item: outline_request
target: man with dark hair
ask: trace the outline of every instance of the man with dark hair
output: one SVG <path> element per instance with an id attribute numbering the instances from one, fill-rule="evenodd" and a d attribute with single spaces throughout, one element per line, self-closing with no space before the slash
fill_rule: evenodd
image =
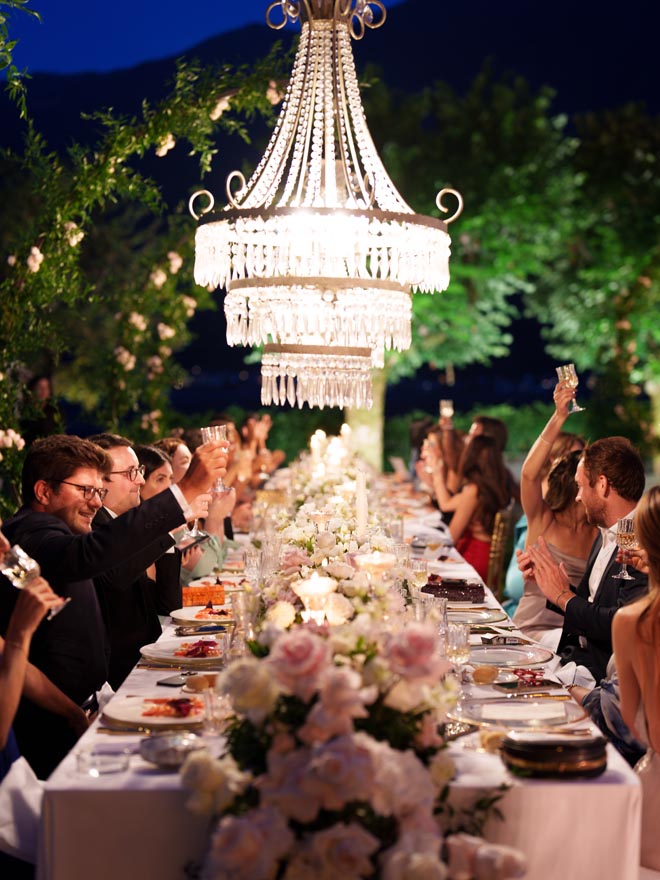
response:
<path id="1" fill-rule="evenodd" d="M 180 582 L 181 554 L 174 547 L 174 540 L 167 532 L 156 535 L 151 543 L 129 559 L 120 558 L 113 566 L 94 578 L 94 583 L 109 641 L 110 654 L 109 659 L 108 682 L 116 690 L 139 660 L 141 646 L 155 642 L 162 632 L 158 614 L 166 615 L 183 604 Z M 105 450 L 112 462 L 111 470 L 103 477 L 107 493 L 103 505 L 96 513 L 92 526 L 95 531 L 141 504 L 140 490 L 144 483 L 144 469 L 128 439 L 116 434 L 104 433 L 88 438 Z M 155 581 L 148 576 L 146 569 L 155 563 Z"/>
<path id="2" fill-rule="evenodd" d="M 577 587 L 570 584 L 563 565 L 557 565 L 549 554 L 543 538 L 539 538 L 538 545 L 518 554 L 520 567 L 524 576 L 533 577 L 548 601 L 548 607 L 564 615 L 562 633 L 557 651 L 564 665 L 572 661 L 578 664 L 574 674 L 580 684 L 591 686 L 606 676 L 606 668 L 612 652 L 611 626 L 613 617 L 619 607 L 636 599 L 647 590 L 647 575 L 631 567 L 632 580 L 615 579 L 617 550 L 616 533 L 618 520 L 633 516 L 636 506 L 644 491 L 645 478 L 643 462 L 638 452 L 625 437 L 610 437 L 596 441 L 584 450 L 576 470 L 577 498 L 584 506 L 588 521 L 598 527 L 600 533 L 594 542 L 584 576 Z"/>
<path id="3" fill-rule="evenodd" d="M 24 506 L 3 525 L 6 537 L 36 559 L 55 592 L 72 600 L 57 617 L 40 625 L 31 643 L 30 660 L 79 706 L 94 706 L 95 694 L 107 680 L 107 656 L 105 631 L 92 579 L 116 565 L 119 558 L 127 560 L 191 518 L 190 503 L 225 473 L 226 456 L 220 443 L 209 443 L 199 449 L 179 486 L 170 488 L 92 533 L 92 522 L 106 495 L 105 478 L 114 468 L 106 452 L 91 442 L 73 436 L 55 435 L 34 442 L 27 454 L 23 470 Z M 21 751 L 39 775 L 47 776 L 76 741 L 62 720 L 23 699 L 16 719 L 15 730 Z M 15 591 L 0 591 L 0 631 L 4 632 L 16 600 Z"/>

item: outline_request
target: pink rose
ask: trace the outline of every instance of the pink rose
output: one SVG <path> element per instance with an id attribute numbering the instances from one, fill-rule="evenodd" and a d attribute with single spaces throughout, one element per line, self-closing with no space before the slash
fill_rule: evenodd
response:
<path id="1" fill-rule="evenodd" d="M 240 817 L 227 816 L 222 819 L 212 837 L 210 851 L 205 868 L 205 877 L 230 877 L 234 880 L 272 880 L 276 876 L 280 860 L 288 853 L 294 842 L 294 837 L 287 825 L 285 818 L 275 810 L 267 808 L 260 808 Z"/>
<path id="2" fill-rule="evenodd" d="M 385 655 L 393 673 L 407 679 L 422 679 L 428 681 L 436 681 L 450 668 L 450 664 L 439 655 L 437 634 L 434 627 L 430 624 L 422 623 L 411 623 L 406 628 L 390 634 L 385 647 Z"/>
<path id="3" fill-rule="evenodd" d="M 274 808 L 281 814 L 300 822 L 312 822 L 318 814 L 321 805 L 319 797 L 313 797 L 309 791 L 302 789 L 310 758 L 310 752 L 307 748 L 282 753 L 270 751 L 267 758 L 268 769 L 266 773 L 257 779 L 253 785 L 261 791 L 261 803 Z"/>
<path id="4" fill-rule="evenodd" d="M 379 840 L 357 824 L 339 822 L 330 827 L 309 836 L 303 845 L 301 852 L 293 858 L 283 880 L 292 880 L 304 877 L 312 877 L 316 880 L 336 880 L 341 877 L 353 880 L 372 875 L 373 865 L 369 857 L 379 848 Z"/>
<path id="5" fill-rule="evenodd" d="M 312 751 L 302 784 L 303 790 L 312 798 L 319 801 L 324 809 L 339 810 L 349 802 L 370 800 L 374 790 L 375 781 L 374 766 L 370 747 L 371 739 L 364 734 L 358 733 L 352 735 L 339 737 Z"/>
<path id="6" fill-rule="evenodd" d="M 284 633 L 276 640 L 266 661 L 276 681 L 290 693 L 308 702 L 317 689 L 322 674 L 330 663 L 330 650 L 326 640 L 303 627 L 294 627 L 289 631 Z"/>
<path id="7" fill-rule="evenodd" d="M 412 751 L 399 751 L 382 742 L 374 743 L 372 747 L 375 764 L 375 774 L 376 782 L 371 802 L 377 812 L 386 816 L 393 815 L 400 819 L 414 812 L 422 823 L 426 814 L 431 815 L 436 794 L 436 790 L 426 768 Z"/>
<path id="8" fill-rule="evenodd" d="M 304 551 L 299 549 L 296 549 L 283 552 L 280 563 L 280 568 L 285 575 L 291 575 L 299 572 L 301 567 L 309 564 L 310 558 L 308 554 Z"/>
<path id="9" fill-rule="evenodd" d="M 298 732 L 300 739 L 308 744 L 323 743 L 333 737 L 351 733 L 353 729 L 353 719 L 369 717 L 365 705 L 373 703 L 379 694 L 376 686 L 361 688 L 362 681 L 360 676 L 356 671 L 346 667 L 330 667 L 324 672 L 319 691 L 319 701 L 312 707 L 305 724 Z"/>

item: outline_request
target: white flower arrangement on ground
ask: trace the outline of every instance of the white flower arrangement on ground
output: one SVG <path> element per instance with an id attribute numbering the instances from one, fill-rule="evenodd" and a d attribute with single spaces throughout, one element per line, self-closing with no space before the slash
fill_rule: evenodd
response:
<path id="1" fill-rule="evenodd" d="M 190 755 L 181 771 L 183 786 L 190 790 L 189 808 L 216 818 L 202 877 L 211 880 L 327 880 L 380 877 L 384 880 L 471 878 L 488 851 L 489 864 L 500 866 L 478 875 L 490 878 L 522 877 L 522 860 L 515 852 L 472 838 L 444 837 L 437 815 L 442 794 L 453 771 L 438 731 L 458 693 L 448 662 L 439 655 L 434 627 L 414 623 L 395 631 L 385 631 L 363 614 L 349 625 L 333 628 L 298 625 L 264 639 L 272 639 L 261 657 L 249 655 L 233 661 L 219 677 L 217 689 L 229 698 L 234 711 L 227 730 L 227 752 L 217 760 L 204 751 Z"/>

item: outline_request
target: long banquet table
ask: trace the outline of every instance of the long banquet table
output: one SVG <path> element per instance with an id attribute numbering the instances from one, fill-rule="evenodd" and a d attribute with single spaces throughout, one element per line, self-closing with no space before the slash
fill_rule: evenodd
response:
<path id="1" fill-rule="evenodd" d="M 209 830 L 208 820 L 191 814 L 185 807 L 186 794 L 180 786 L 178 774 L 162 772 L 145 762 L 136 750 L 142 733 L 109 734 L 100 730 L 97 721 L 52 775 L 45 787 L 37 880 L 105 880 L 155 878 L 162 880 L 183 880 L 187 866 L 203 858 Z M 641 792 L 636 776 L 616 750 L 609 745 L 607 770 L 594 780 L 522 780 L 511 775 L 498 756 L 476 749 L 473 734 L 448 745 L 458 771 L 452 786 L 452 798 L 456 803 L 473 801 L 476 796 L 504 784 L 509 787 L 499 805 L 504 821 L 491 817 L 484 831 L 488 841 L 516 846 L 526 854 L 530 880 L 638 880 Z M 124 772 L 91 778 L 77 772 L 77 752 L 94 745 L 109 751 L 131 748 L 130 767 Z M 120 695 L 147 695 L 157 690 L 156 682 L 168 672 L 136 667 L 120 690 Z M 405 522 L 408 533 L 430 527 L 427 513 L 424 526 L 420 521 Z M 454 558 L 447 565 L 476 576 L 465 564 Z M 497 606 L 495 598 L 487 590 L 487 604 Z M 174 631 L 166 626 L 163 638 L 171 638 Z M 169 688 L 167 696 L 178 694 Z"/>

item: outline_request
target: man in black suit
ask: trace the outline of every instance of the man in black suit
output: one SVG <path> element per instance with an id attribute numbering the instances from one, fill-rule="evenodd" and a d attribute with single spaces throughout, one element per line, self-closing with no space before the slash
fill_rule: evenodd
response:
<path id="1" fill-rule="evenodd" d="M 99 446 L 77 437 L 56 435 L 34 442 L 24 462 L 22 485 L 24 506 L 3 525 L 6 536 L 37 560 L 56 593 L 73 599 L 57 617 L 40 625 L 31 643 L 30 660 L 79 706 L 93 704 L 94 694 L 106 682 L 108 665 L 106 634 L 92 579 L 116 565 L 119 560 L 130 560 L 163 535 L 185 523 L 192 516 L 191 503 L 225 473 L 226 456 L 220 443 L 210 443 L 198 449 L 188 471 L 180 483 L 92 532 L 92 522 L 106 495 L 104 478 L 112 469 L 111 460 Z M 15 730 L 21 751 L 39 775 L 47 776 L 76 741 L 69 728 L 57 718 L 24 699 L 16 717 Z M 4 590 L 0 592 L 0 631 L 4 632 L 16 598 L 15 591 Z"/>
<path id="2" fill-rule="evenodd" d="M 183 604 L 180 580 L 181 554 L 174 546 L 174 539 L 167 533 L 161 533 L 140 552 L 126 560 L 122 560 L 93 579 L 109 641 L 110 648 L 108 682 L 116 690 L 139 660 L 141 646 L 156 641 L 162 632 L 158 614 L 168 614 Z M 140 488 L 144 483 L 143 470 L 129 440 L 116 434 L 104 433 L 88 438 L 105 450 L 112 461 L 112 470 L 103 478 L 107 491 L 103 506 L 97 511 L 92 524 L 93 530 L 105 526 L 117 517 L 140 505 Z M 146 570 L 153 564 L 155 579 L 150 578 Z"/>
<path id="3" fill-rule="evenodd" d="M 618 608 L 641 596 L 647 589 L 647 575 L 631 567 L 632 581 L 614 578 L 618 570 L 616 536 L 618 520 L 633 516 L 636 506 L 644 491 L 645 476 L 643 463 L 636 449 L 624 437 L 611 437 L 596 441 L 584 450 L 576 472 L 577 498 L 584 506 L 588 521 L 597 526 L 600 532 L 593 545 L 584 576 L 577 587 L 570 584 L 563 565 L 557 565 L 549 554 L 543 538 L 519 556 L 520 566 L 524 576 L 533 577 L 548 601 L 548 607 L 564 615 L 564 622 L 557 652 L 562 657 L 562 665 L 572 661 L 587 670 L 594 682 L 589 682 L 589 675 L 582 674 L 580 684 L 593 684 L 606 676 L 606 667 L 612 652 L 611 627 L 612 619 Z"/>

